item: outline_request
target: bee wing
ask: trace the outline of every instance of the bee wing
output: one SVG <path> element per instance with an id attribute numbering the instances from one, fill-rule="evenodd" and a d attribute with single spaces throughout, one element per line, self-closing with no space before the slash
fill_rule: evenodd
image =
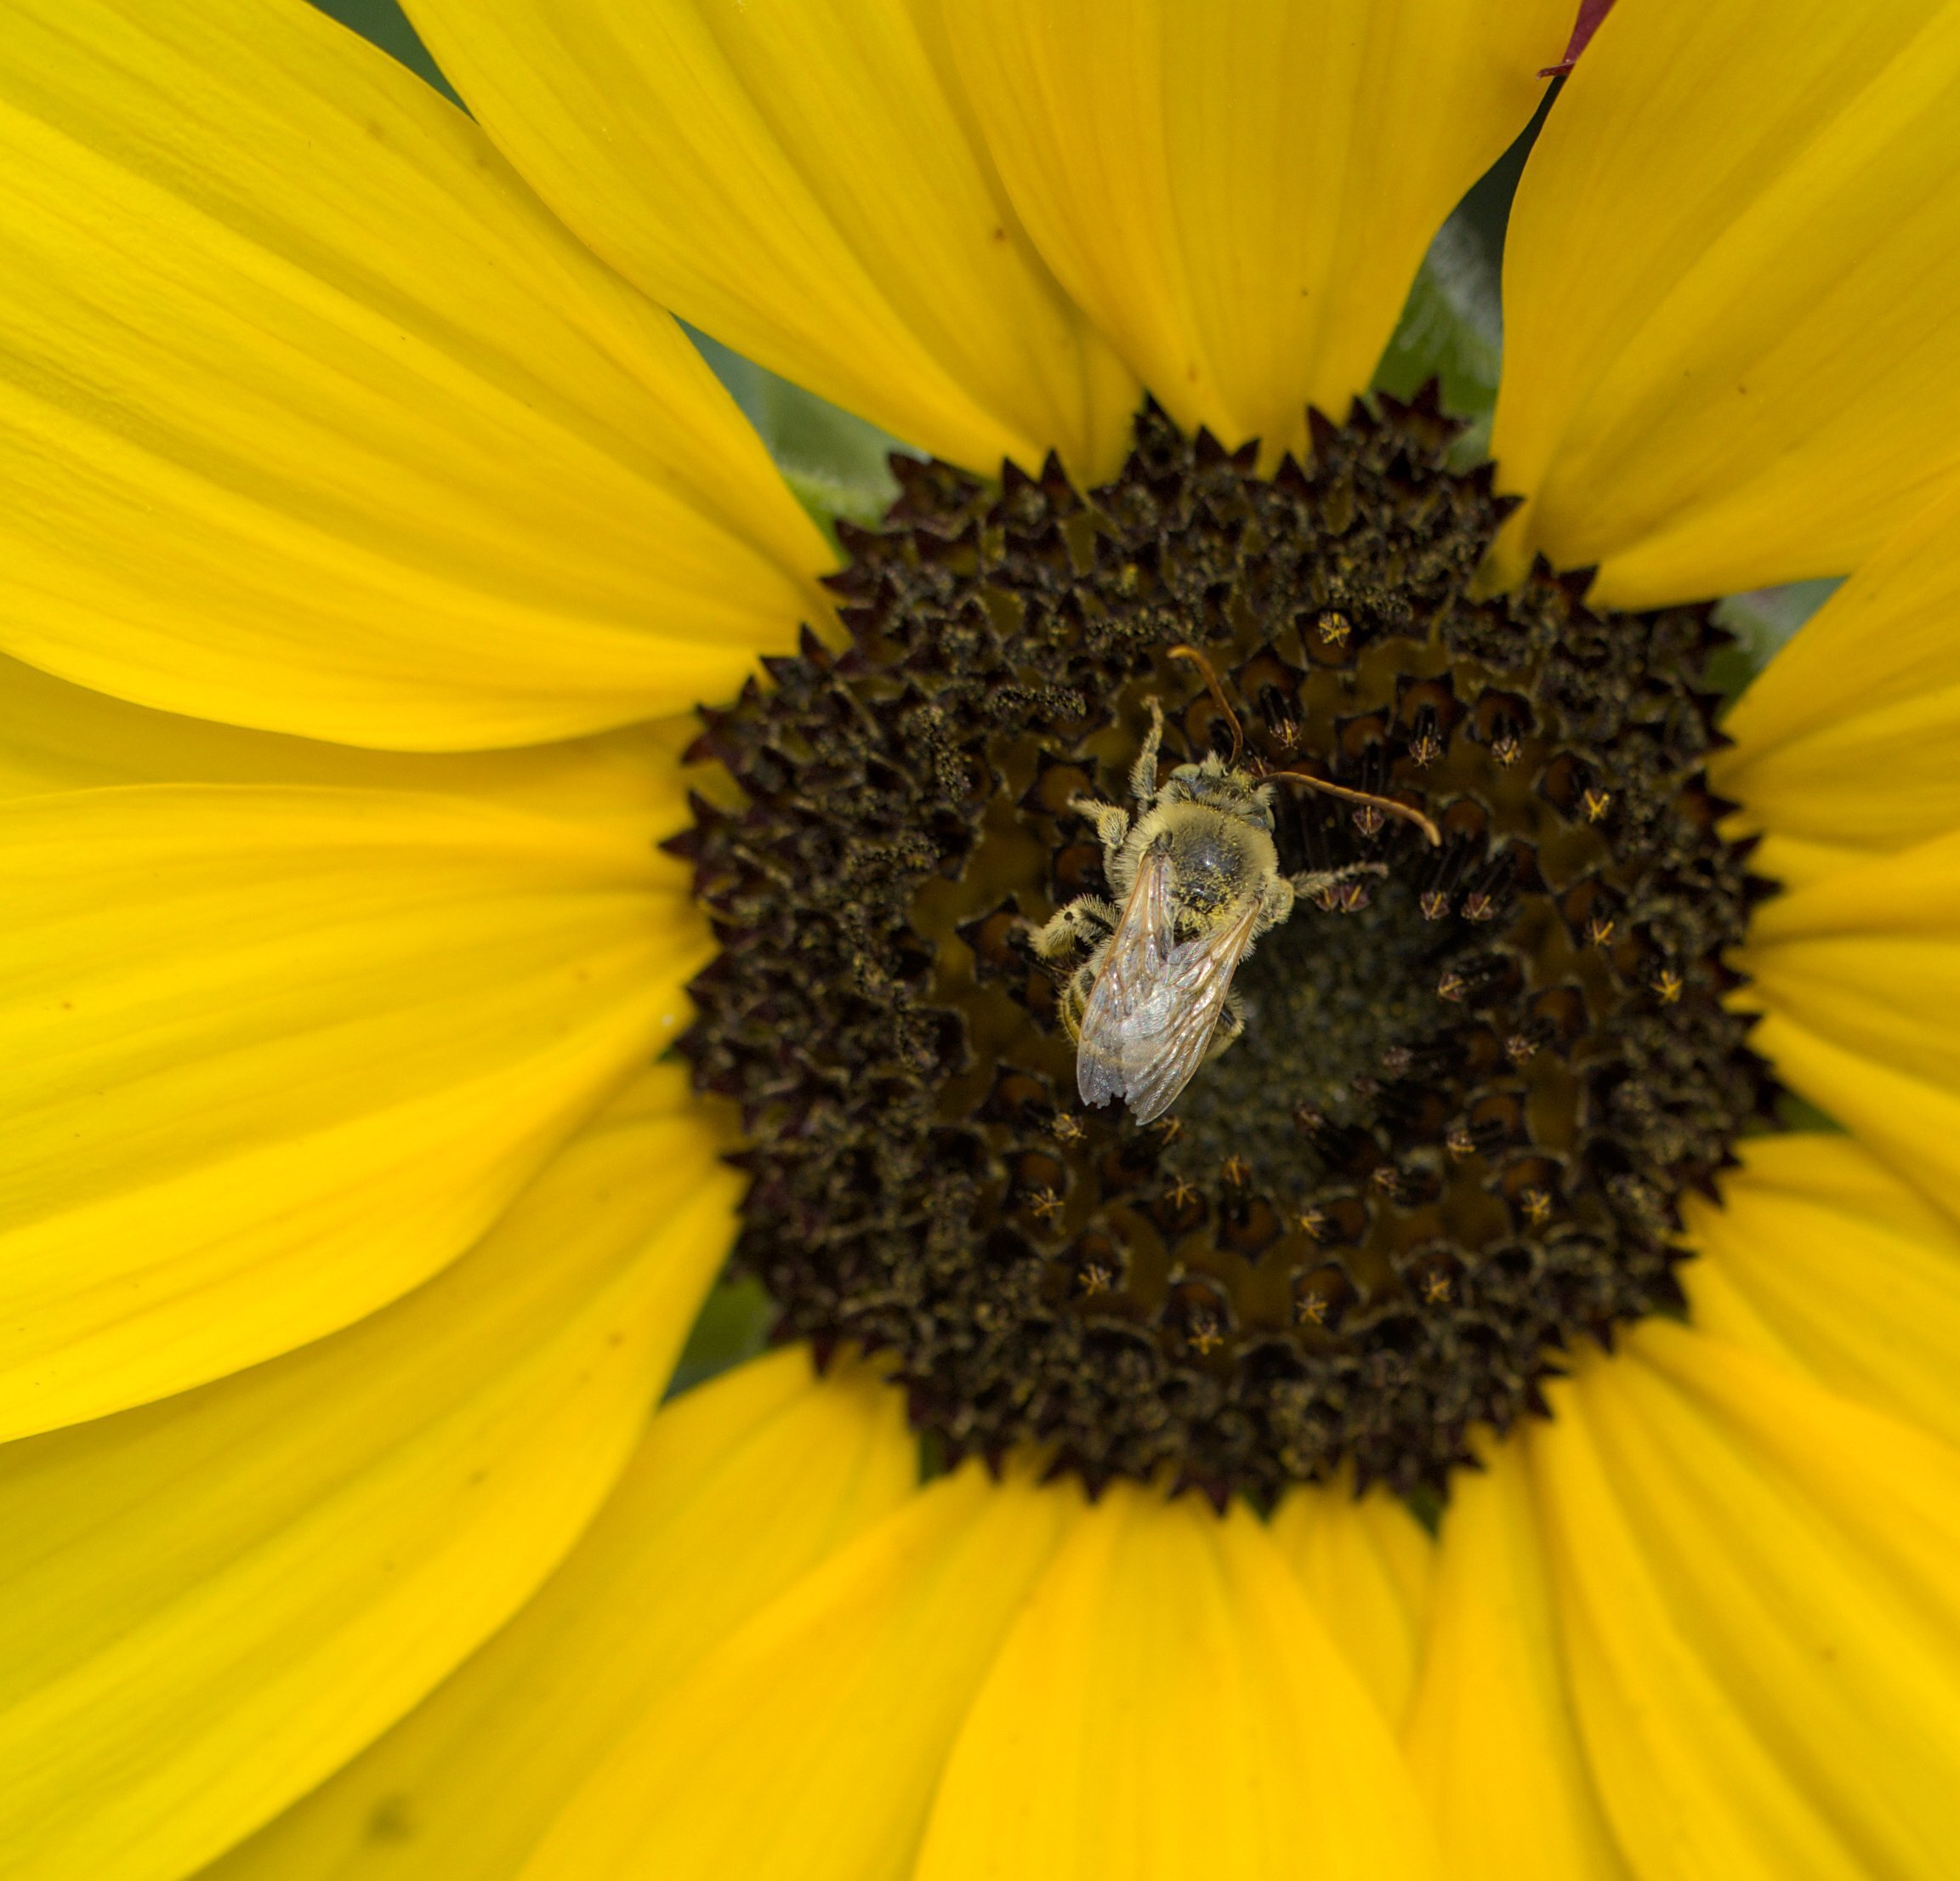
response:
<path id="1" fill-rule="evenodd" d="M 1078 1090 L 1084 1101 L 1094 1107 L 1128 1094 L 1127 1042 L 1164 997 L 1163 975 L 1175 948 L 1168 855 L 1148 850 L 1139 861 L 1136 878 L 1116 929 L 1105 946 L 1098 975 L 1082 1019 L 1077 1042 Z"/>
<path id="2" fill-rule="evenodd" d="M 1168 1109 L 1204 1060 L 1238 965 L 1251 942 L 1258 914 L 1258 901 L 1252 897 L 1235 917 L 1210 932 L 1173 948 L 1160 981 L 1161 992 L 1124 1035 L 1123 1068 L 1126 1097 L 1138 1123 L 1148 1123 Z"/>

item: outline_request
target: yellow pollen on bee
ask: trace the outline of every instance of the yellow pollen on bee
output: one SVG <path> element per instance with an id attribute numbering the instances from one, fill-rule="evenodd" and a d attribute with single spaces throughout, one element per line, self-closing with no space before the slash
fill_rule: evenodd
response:
<path id="1" fill-rule="evenodd" d="M 1584 793 L 1583 803 L 1588 820 L 1594 823 L 1601 821 L 1607 813 L 1612 800 L 1611 792 L 1588 789 Z"/>
<path id="2" fill-rule="evenodd" d="M 1351 632 L 1350 623 L 1344 615 L 1337 611 L 1322 613 L 1318 622 L 1319 637 L 1323 644 L 1330 645 L 1344 645 Z"/>

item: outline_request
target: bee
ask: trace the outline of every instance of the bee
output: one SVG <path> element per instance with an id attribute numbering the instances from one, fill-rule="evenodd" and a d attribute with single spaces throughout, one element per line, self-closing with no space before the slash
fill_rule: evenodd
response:
<path id="1" fill-rule="evenodd" d="M 1150 727 L 1128 779 L 1136 811 L 1079 796 L 1068 807 L 1090 821 L 1104 850 L 1106 878 L 1119 905 L 1090 895 L 1069 902 L 1031 936 L 1036 952 L 1052 960 L 1077 947 L 1088 952 L 1062 992 L 1061 1017 L 1077 1046 L 1078 1092 L 1091 1107 L 1121 1097 L 1141 1125 L 1163 1114 L 1202 1064 L 1227 1048 L 1245 1031 L 1243 1004 L 1232 992 L 1233 977 L 1258 938 L 1287 920 L 1299 895 L 1321 895 L 1358 875 L 1386 873 L 1382 863 L 1361 863 L 1331 871 L 1282 874 L 1274 838 L 1274 782 L 1281 777 L 1416 821 L 1435 844 L 1441 839 L 1433 823 L 1409 806 L 1291 771 L 1263 772 L 1240 764 L 1243 736 L 1208 664 L 1195 649 L 1178 646 L 1170 653 L 1198 664 L 1233 733 L 1232 756 L 1179 764 L 1160 785 L 1157 774 L 1164 725 L 1160 702 L 1150 700 Z"/>

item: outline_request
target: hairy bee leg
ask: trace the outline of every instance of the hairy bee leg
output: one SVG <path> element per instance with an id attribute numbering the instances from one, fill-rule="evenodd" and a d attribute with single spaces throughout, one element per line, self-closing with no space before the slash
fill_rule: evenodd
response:
<path id="1" fill-rule="evenodd" d="M 1060 1002 L 1060 1014 L 1067 1037 L 1072 1041 L 1079 1040 L 1084 1015 L 1094 990 L 1097 972 L 1093 963 L 1084 963 L 1070 978 Z"/>
<path id="2" fill-rule="evenodd" d="M 1146 701 L 1152 722 L 1128 778 L 1130 793 L 1141 810 L 1148 810 L 1157 795 L 1157 770 L 1161 745 L 1164 730 L 1164 717 L 1160 702 L 1154 696 Z"/>
<path id="3" fill-rule="evenodd" d="M 1094 896 L 1083 896 L 1065 906 L 1039 929 L 1032 929 L 1029 939 L 1037 953 L 1043 958 L 1055 958 L 1067 951 L 1071 945 L 1092 948 L 1117 925 L 1120 917 L 1113 906 Z"/>
<path id="4" fill-rule="evenodd" d="M 1310 898 L 1355 877 L 1365 874 L 1385 875 L 1389 872 L 1386 865 L 1374 862 L 1363 862 L 1349 865 L 1338 870 L 1301 872 L 1288 878 L 1297 895 Z"/>
<path id="5" fill-rule="evenodd" d="M 1221 1054 L 1245 1031 L 1247 1024 L 1242 1002 L 1235 991 L 1227 996 L 1203 1061 L 1208 1063 Z"/>
<path id="6" fill-rule="evenodd" d="M 1104 852 L 1105 870 L 1113 884 L 1116 880 L 1115 864 L 1131 829 L 1130 814 L 1118 807 L 1079 795 L 1071 798 L 1067 808 L 1091 821 Z"/>

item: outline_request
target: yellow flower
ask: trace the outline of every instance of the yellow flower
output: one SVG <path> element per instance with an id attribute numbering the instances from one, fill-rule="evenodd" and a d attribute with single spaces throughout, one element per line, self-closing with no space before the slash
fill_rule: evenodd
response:
<path id="1" fill-rule="evenodd" d="M 1755 1051 L 1846 1133 L 1752 1136 L 1684 1206 L 1686 1316 L 1559 1305 L 1577 1337 L 1543 1417 L 1372 1452 L 1358 1435 L 1320 1473 L 1256 1449 L 1214 1504 L 1125 1471 L 1087 1500 L 1094 1415 L 1067 1426 L 1054 1480 L 1025 1443 L 930 1476 L 878 1362 L 781 1350 L 650 1412 L 736 1229 L 735 1138 L 670 1054 L 716 943 L 663 839 L 685 825 L 687 719 L 831 614 L 831 552 L 667 310 L 953 464 L 1057 463 L 1077 492 L 1119 475 L 1145 388 L 1185 434 L 1264 446 L 1218 475 L 1249 492 L 1367 384 L 1433 231 L 1528 120 L 1571 24 L 1571 0 L 411 0 L 470 117 L 295 0 L 14 0 L 0 41 L 0 866 L 8 884 L 7 1131 L 0 1236 L 0 1876 L 12 1881 L 1006 1877 L 1942 1877 L 1960 1870 L 1960 6 L 1927 0 L 1624 0 L 1584 54 L 1532 152 L 1509 227 L 1496 460 L 1520 497 L 1487 580 L 1547 618 L 1577 602 L 1531 565 L 1599 568 L 1592 606 L 1645 611 L 1815 575 L 1851 577 L 1741 701 L 1711 774 L 1778 883 L 1735 956 Z M 1570 975 L 1721 1028 L 1723 1008 L 1653 942 L 1649 906 L 1572 906 Z M 1432 1120 L 1452 1158 L 1370 1173 L 1357 1219 L 1398 1220 L 1491 1151 L 1486 1116 Z M 1556 1247 L 1571 1139 L 1489 1191 L 1518 1247 Z M 1497 717 L 1452 747 L 1556 795 L 1529 725 Z M 1299 657 L 1355 673 L 1398 599 L 1371 588 Z M 1576 843 L 1614 841 L 1626 782 L 1567 771 Z M 1434 1541 L 1386 1490 L 1346 1493 L 1353 1459 L 1398 1483 L 1448 1480 Z M 1200 1379 L 1241 1309 L 1213 1288 L 1184 1321 Z M 1434 466 L 1366 463 L 1353 488 L 1402 488 L 1482 501 Z M 1442 1313 L 1471 1278 L 1417 1248 L 1408 1296 Z M 1669 906 L 1702 907 L 1734 858 L 1712 834 Z M 1491 1043 L 1522 1082 L 1559 1057 L 1523 1031 Z M 1340 1196 L 1278 1228 L 1302 1247 L 1341 1233 Z M 1334 1340 L 1338 1299 L 1297 1295 L 1298 1339 Z M 1280 1481 L 1263 1515 L 1230 1488 Z"/>

